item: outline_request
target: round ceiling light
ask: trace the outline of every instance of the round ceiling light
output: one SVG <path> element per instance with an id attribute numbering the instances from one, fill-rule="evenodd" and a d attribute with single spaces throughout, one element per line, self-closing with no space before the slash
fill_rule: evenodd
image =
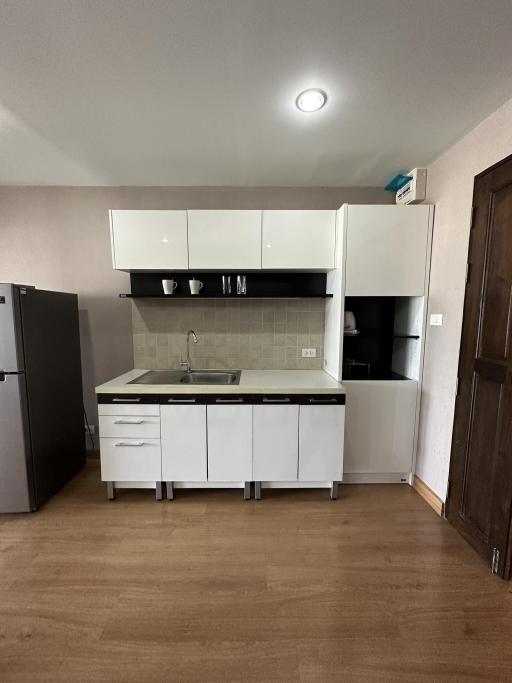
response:
<path id="1" fill-rule="evenodd" d="M 312 88 L 303 91 L 296 97 L 296 105 L 299 110 L 308 113 L 320 110 L 325 104 L 327 100 L 327 95 L 323 90 L 316 88 Z"/>

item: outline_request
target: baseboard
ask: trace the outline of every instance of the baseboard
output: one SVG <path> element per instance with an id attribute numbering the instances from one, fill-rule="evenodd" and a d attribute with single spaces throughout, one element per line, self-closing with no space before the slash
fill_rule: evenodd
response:
<path id="1" fill-rule="evenodd" d="M 416 475 L 414 475 L 412 487 L 428 504 L 439 516 L 444 517 L 444 503 L 422 480 Z"/>

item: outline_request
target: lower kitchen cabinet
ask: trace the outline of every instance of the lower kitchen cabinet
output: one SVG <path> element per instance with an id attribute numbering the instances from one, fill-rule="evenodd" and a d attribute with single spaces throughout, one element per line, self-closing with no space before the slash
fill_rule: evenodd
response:
<path id="1" fill-rule="evenodd" d="M 207 460 L 206 405 L 161 405 L 162 471 L 163 481 L 207 481 Z"/>
<path id="2" fill-rule="evenodd" d="M 257 481 L 297 481 L 299 449 L 298 443 L 299 415 L 299 405 L 277 405 L 255 405 L 253 409 L 253 479 Z"/>
<path id="3" fill-rule="evenodd" d="M 299 458 L 298 477 L 299 481 L 341 481 L 343 476 L 344 425 L 345 405 L 331 405 L 319 404 L 317 405 L 301 405 L 299 415 Z"/>
<path id="4" fill-rule="evenodd" d="M 208 473 L 208 480 L 213 482 L 252 481 L 252 405 L 226 405 L 208 405 L 207 410 Z"/>
<path id="5" fill-rule="evenodd" d="M 101 458 L 101 475 L 103 481 L 112 482 L 160 482 L 162 477 L 160 438 L 100 438 Z"/>
<path id="6" fill-rule="evenodd" d="M 347 419 L 345 441 L 345 473 L 351 481 L 400 482 L 408 477 L 413 467 L 414 444 L 417 402 L 418 382 L 414 380 L 348 380 L 344 382 L 347 393 Z"/>

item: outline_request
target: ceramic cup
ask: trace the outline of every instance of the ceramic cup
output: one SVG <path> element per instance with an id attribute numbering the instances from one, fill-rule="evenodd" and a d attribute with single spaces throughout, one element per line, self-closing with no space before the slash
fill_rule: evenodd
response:
<path id="1" fill-rule="evenodd" d="M 162 283 L 164 294 L 168 295 L 172 295 L 176 289 L 178 285 L 179 284 L 175 281 L 171 279 L 164 279 L 163 278 Z"/>
<path id="2" fill-rule="evenodd" d="M 193 278 L 194 279 L 189 280 L 189 285 L 191 294 L 194 295 L 198 295 L 201 290 L 203 287 L 203 283 L 197 279 Z"/>

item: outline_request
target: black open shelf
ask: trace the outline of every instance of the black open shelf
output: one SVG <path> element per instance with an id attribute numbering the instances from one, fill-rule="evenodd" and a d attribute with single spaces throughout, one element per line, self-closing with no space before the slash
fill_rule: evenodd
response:
<path id="1" fill-rule="evenodd" d="M 253 298 L 330 298 L 333 294 L 327 294 L 326 289 L 327 278 L 326 273 L 277 273 L 273 272 L 243 273 L 221 273 L 203 272 L 171 273 L 130 273 L 131 292 L 119 295 L 123 298 L 159 298 L 171 300 L 177 298 L 203 299 L 214 298 L 234 299 Z M 178 283 L 174 294 L 170 295 L 163 294 L 162 279 L 174 280 Z M 194 295 L 190 294 L 189 281 L 192 277 L 204 283 L 200 294 Z M 240 295 L 236 293 L 237 285 L 237 275 L 246 275 L 246 295 Z M 231 275 L 231 294 L 223 294 L 222 287 L 222 275 Z"/>
<path id="2" fill-rule="evenodd" d="M 343 380 L 400 380 L 408 379 L 392 370 L 393 341 L 397 339 L 420 339 L 419 335 L 414 335 L 395 333 L 394 329 L 396 298 L 392 297 L 377 297 L 347 297 L 345 301 L 345 311 L 350 311 L 354 313 L 357 329 L 361 332 L 357 335 L 345 334 L 343 356 L 344 360 L 343 369 Z M 349 361 L 356 362 L 349 369 Z"/>

